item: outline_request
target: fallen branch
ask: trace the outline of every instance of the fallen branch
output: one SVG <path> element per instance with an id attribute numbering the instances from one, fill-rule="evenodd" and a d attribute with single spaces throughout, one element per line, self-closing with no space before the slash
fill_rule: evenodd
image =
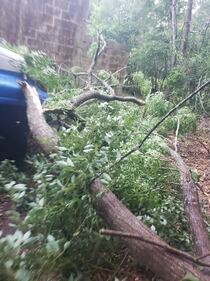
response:
<path id="1" fill-rule="evenodd" d="M 179 250 L 164 243 L 164 244 L 145 238 L 141 236 L 130 233 L 119 231 L 112 230 L 108 229 L 101 229 L 100 232 L 101 235 L 105 235 L 121 237 L 132 239 L 140 240 L 140 241 L 156 246 L 161 248 L 168 252 L 180 257 L 182 257 L 196 264 L 201 266 L 210 267 L 210 263 L 201 262 L 200 260 L 203 259 L 209 255 L 209 253 L 203 256 L 199 257 L 195 257 L 183 251 Z"/>
<path id="2" fill-rule="evenodd" d="M 137 98 L 128 96 L 128 97 L 117 96 L 115 93 L 114 89 L 104 80 L 99 77 L 94 73 L 93 72 L 98 60 L 99 56 L 102 54 L 106 47 L 106 42 L 103 36 L 103 35 L 98 32 L 97 33 L 97 47 L 93 57 L 91 63 L 87 72 L 82 72 L 74 73 L 72 74 L 76 77 L 85 76 L 87 77 L 86 86 L 87 84 L 86 89 L 88 89 L 88 91 L 76 97 L 71 100 L 72 108 L 75 109 L 81 105 L 85 103 L 90 100 L 96 99 L 105 101 L 109 102 L 114 100 L 124 102 L 131 102 L 140 105 L 145 105 L 145 102 Z M 106 95 L 99 92 L 93 82 L 93 78 L 99 82 L 111 96 Z M 101 45 L 102 42 L 102 47 Z"/>
<path id="3" fill-rule="evenodd" d="M 130 251 L 136 259 L 139 264 L 148 268 L 160 278 L 166 281 L 178 281 L 183 280 L 184 276 L 189 272 L 201 281 L 209 281 L 209 275 L 202 272 L 194 266 L 194 262 L 191 262 L 180 256 L 176 256 L 162 248 L 146 243 L 139 243 L 139 241 L 135 239 L 129 239 L 120 237 L 125 243 Z M 168 246 L 169 245 L 162 240 L 131 213 L 117 198 L 109 189 L 105 188 L 99 180 L 96 180 L 90 183 L 90 190 L 94 196 L 96 204 L 97 211 L 109 226 L 114 230 L 131 233 L 162 245 Z"/>
<path id="4" fill-rule="evenodd" d="M 112 101 L 131 102 L 136 104 L 140 106 L 145 105 L 145 102 L 139 99 L 133 97 L 129 97 L 115 96 L 117 95 L 112 96 L 99 93 L 101 92 L 95 91 L 89 91 L 76 97 L 71 100 L 72 108 L 73 109 L 75 109 L 83 104 L 87 101 L 93 99 L 101 100 L 104 101 L 108 102 Z"/>
<path id="5" fill-rule="evenodd" d="M 26 100 L 27 108 L 26 112 L 30 131 L 31 131 L 32 136 L 34 139 L 38 144 L 40 146 L 44 153 L 48 154 L 56 150 L 56 145 L 57 147 L 58 140 L 57 136 L 52 129 L 47 123 L 44 117 L 41 104 L 39 98 L 38 94 L 35 88 L 36 87 L 31 87 L 27 82 L 23 81 L 19 81 L 20 86 L 21 86 L 25 96 Z"/>

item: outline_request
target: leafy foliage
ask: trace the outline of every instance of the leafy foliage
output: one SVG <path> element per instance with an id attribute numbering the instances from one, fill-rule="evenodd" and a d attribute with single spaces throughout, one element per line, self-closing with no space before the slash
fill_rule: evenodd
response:
<path id="1" fill-rule="evenodd" d="M 142 110 L 135 106 L 116 103 L 109 104 L 105 103 L 90 104 L 79 109 L 79 113 L 85 120 L 85 126 L 69 120 L 59 127 L 60 145 L 57 153 L 53 153 L 47 158 L 42 153 L 27 157 L 25 170 L 21 172 L 9 161 L 3 162 L 0 167 L 0 176 L 1 192 L 9 193 L 17 209 L 10 213 L 14 221 L 15 234 L 0 238 L 0 280 L 48 280 L 58 275 L 64 280 L 77 281 L 92 275 L 94 266 L 105 264 L 113 267 L 113 258 L 110 253 L 117 244 L 115 240 L 101 237 L 98 230 L 104 225 L 94 208 L 95 200 L 88 191 L 88 184 L 91 179 L 139 143 L 155 123 L 163 116 L 181 99 L 205 80 L 209 75 L 209 33 L 208 28 L 205 34 L 196 32 L 202 28 L 201 19 L 207 18 L 205 11 L 207 3 L 199 6 L 193 24 L 195 31 L 190 37 L 190 47 L 186 58 L 184 58 L 177 47 L 177 64 L 172 68 L 171 63 L 170 2 L 166 1 L 125 0 L 109 1 L 93 0 L 91 17 L 92 23 L 108 37 L 126 43 L 130 54 L 127 77 L 124 84 L 130 85 L 135 84 L 147 101 L 146 108 Z M 181 248 L 190 249 L 191 243 L 179 189 L 179 175 L 175 168 L 168 165 L 164 136 L 176 132 L 178 120 L 180 124 L 179 133 L 183 134 L 195 130 L 197 113 L 204 112 L 208 114 L 210 107 L 207 91 L 167 119 L 150 138 L 141 149 L 101 176 L 101 181 L 110 188 L 135 215 L 168 242 Z M 51 91 L 46 107 L 67 108 L 70 97 L 80 94 L 82 90 L 76 87 L 71 72 L 62 70 L 41 52 L 33 52 L 25 48 L 8 47 L 25 56 L 26 63 L 23 67 L 24 73 Z M 101 70 L 98 75 L 102 79 L 108 81 L 113 87 L 119 84 L 118 79 L 110 76 L 109 70 Z M 180 45 L 181 31 L 180 27 L 183 20 L 184 3 L 182 0 L 178 12 L 178 28 L 177 45 Z M 202 46 L 197 43 L 203 37 Z M 80 72 L 75 67 L 72 72 Z M 26 215 L 22 220 L 23 210 Z"/>
<path id="2" fill-rule="evenodd" d="M 42 51 L 33 51 L 28 48 L 24 46 L 18 46 L 12 45 L 4 41 L 1 45 L 6 48 L 19 54 L 25 58 L 25 62 L 22 66 L 22 70 L 26 76 L 32 79 L 37 82 L 39 86 L 44 87 L 46 91 L 53 92 L 59 94 L 59 92 L 64 93 L 69 92 L 69 89 L 74 85 L 72 76 L 66 75 L 66 71 L 62 70 L 58 65 Z"/>
<path id="3" fill-rule="evenodd" d="M 23 222 L 17 219 L 17 232 L 12 236 L 8 236 L 0 240 L 1 253 L 0 264 L 2 271 L 2 280 L 7 279 L 11 272 L 15 280 L 36 280 L 53 274 L 62 273 L 63 278 L 71 278 L 90 273 L 93 265 L 107 263 L 104 251 L 109 253 L 112 241 L 101 237 L 98 232 L 103 225 L 94 208 L 94 200 L 88 192 L 88 181 L 111 162 L 113 162 L 129 149 L 140 141 L 150 126 L 151 119 L 141 119 L 141 111 L 136 107 L 115 103 L 111 105 L 103 103 L 81 108 L 80 114 L 87 119 L 85 127 L 81 130 L 78 124 L 73 125 L 69 128 L 60 128 L 60 136 L 61 142 L 58 152 L 50 155 L 49 160 L 43 155 L 35 155 L 27 158 L 28 167 L 26 173 L 17 175 L 17 169 L 7 161 L 1 165 L 1 181 L 6 191 L 10 193 L 18 207 L 23 205 L 29 211 Z M 178 173 L 167 168 L 167 163 L 162 158 L 164 154 L 164 141 L 155 134 L 144 147 L 142 152 L 134 155 L 125 161 L 119 166 L 112 169 L 109 174 L 104 174 L 101 179 L 104 184 L 109 186 L 128 207 L 153 230 L 173 244 L 178 244 L 185 248 L 190 248 L 190 242 L 186 227 L 186 221 L 183 215 L 183 207 L 177 189 L 168 188 L 178 184 L 179 180 Z M 56 263 L 56 272 L 53 271 Z M 175 182 L 170 182 L 172 177 Z M 106 117 L 107 122 L 103 122 Z"/>
<path id="4" fill-rule="evenodd" d="M 152 85 L 151 84 L 150 80 L 146 79 L 145 75 L 140 71 L 139 71 L 131 74 L 130 77 L 128 76 L 125 82 L 127 85 L 131 85 L 132 86 L 133 84 L 136 85 L 140 92 L 142 96 L 147 97 L 150 93 Z"/>
<path id="5" fill-rule="evenodd" d="M 183 37 L 183 28 L 186 5 L 186 1 L 179 1 L 176 8 L 177 30 L 175 45 L 176 45 L 176 63 L 174 67 L 171 62 L 173 53 L 172 38 L 171 1 L 162 0 L 158 1 L 134 0 L 128 2 L 124 0 L 113 1 L 107 0 L 103 1 L 97 0 L 92 0 L 91 19 L 92 24 L 109 37 L 120 42 L 126 42 L 129 52 L 128 76 L 136 72 L 142 72 L 146 79 L 150 79 L 152 91 L 168 91 L 175 103 L 190 92 L 194 90 L 198 85 L 205 81 L 210 77 L 209 66 L 209 41 L 210 37 L 209 18 L 208 14 L 209 4 L 208 0 L 198 1 L 194 1 L 194 8 L 191 25 L 191 32 L 189 35 L 189 45 L 186 56 L 184 56 L 181 49 Z M 193 101 L 192 105 L 197 111 L 205 114 L 209 114 L 209 100 L 206 94 Z"/>

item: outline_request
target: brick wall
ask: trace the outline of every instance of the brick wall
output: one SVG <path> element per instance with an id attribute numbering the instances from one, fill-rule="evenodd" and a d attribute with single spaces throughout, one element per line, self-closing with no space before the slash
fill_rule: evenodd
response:
<path id="1" fill-rule="evenodd" d="M 20 44 L 28 46 L 33 49 L 44 51 L 59 63 L 64 63 L 70 65 L 78 65 L 86 68 L 89 63 L 87 52 L 91 44 L 92 39 L 85 33 L 85 20 L 88 16 L 89 0 L 0 0 L 0 37 L 5 38 L 8 42 Z M 126 64 L 127 60 L 127 54 L 122 46 L 112 41 L 108 41 L 108 47 L 99 62 L 99 66 L 114 71 Z"/>

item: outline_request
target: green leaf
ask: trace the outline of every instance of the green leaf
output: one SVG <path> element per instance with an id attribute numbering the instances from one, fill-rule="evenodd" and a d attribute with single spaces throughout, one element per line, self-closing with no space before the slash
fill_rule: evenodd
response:
<path id="1" fill-rule="evenodd" d="M 14 263 L 15 262 L 11 259 L 9 260 L 4 263 L 5 267 L 9 269 L 10 268 L 11 268 Z"/>
<path id="2" fill-rule="evenodd" d="M 73 167 L 74 167 L 74 164 L 70 158 L 67 158 L 67 162 L 68 166 Z"/>
<path id="3" fill-rule="evenodd" d="M 32 276 L 31 275 L 30 271 L 26 270 L 21 268 L 22 269 L 20 269 L 17 271 L 15 276 L 15 280 L 20 281 L 30 281 Z"/>
<path id="4" fill-rule="evenodd" d="M 17 191 L 25 191 L 26 189 L 26 188 L 25 184 L 17 184 L 13 186 L 13 189 Z"/>
<path id="5" fill-rule="evenodd" d="M 10 189 L 11 191 L 11 189 L 15 184 L 16 182 L 15 181 L 11 181 L 11 182 L 5 185 L 5 189 L 9 191 Z"/>
<path id="6" fill-rule="evenodd" d="M 41 198 L 38 203 L 40 207 L 43 207 L 44 205 L 44 200 L 45 202 L 44 198 Z"/>
<path id="7" fill-rule="evenodd" d="M 69 241 L 67 241 L 64 245 L 64 250 L 65 250 L 70 246 L 71 242 Z"/>
<path id="8" fill-rule="evenodd" d="M 23 236 L 23 240 L 27 240 L 31 235 L 31 231 L 27 231 Z"/>
<path id="9" fill-rule="evenodd" d="M 106 173 L 105 174 L 104 172 L 103 177 L 105 180 L 106 181 L 108 182 L 112 180 L 110 176 Z"/>
<path id="10" fill-rule="evenodd" d="M 55 254 L 59 252 L 60 248 L 58 243 L 52 235 L 48 235 L 47 239 L 48 241 L 46 246 L 47 252 L 51 254 Z"/>
<path id="11" fill-rule="evenodd" d="M 193 275 L 191 274 L 193 273 L 187 273 L 184 278 L 183 281 L 200 281 L 198 278 Z"/>
<path id="12" fill-rule="evenodd" d="M 153 232 L 156 233 L 156 227 L 153 225 L 150 227 Z"/>

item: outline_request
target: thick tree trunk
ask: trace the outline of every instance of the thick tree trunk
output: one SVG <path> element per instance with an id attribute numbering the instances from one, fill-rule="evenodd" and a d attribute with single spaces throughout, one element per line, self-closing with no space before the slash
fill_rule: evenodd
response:
<path id="1" fill-rule="evenodd" d="M 172 35 L 172 50 L 171 65 L 173 68 L 176 64 L 176 47 L 177 31 L 177 11 L 176 13 L 177 7 L 177 0 L 172 0 L 171 7 L 171 19 Z"/>
<path id="2" fill-rule="evenodd" d="M 201 281 L 209 281 L 210 277 L 200 271 L 190 262 L 177 257 L 173 254 L 171 254 L 160 248 L 137 240 L 123 238 L 124 241 L 132 253 L 140 264 L 148 268 L 160 278 L 166 281 L 179 281 L 183 279 L 187 272 L 191 273 Z M 109 226 L 113 229 L 138 235 L 159 243 L 168 245 L 163 241 L 132 214 L 117 198 L 113 193 L 102 185 L 99 180 L 96 180 L 90 184 L 90 189 L 96 199 L 96 206 L 99 213 Z"/>
<path id="3" fill-rule="evenodd" d="M 188 48 L 189 35 L 190 31 L 190 27 L 192 15 L 193 0 L 188 0 L 184 23 L 183 39 L 182 46 L 182 51 L 183 55 L 185 55 Z"/>
<path id="4" fill-rule="evenodd" d="M 176 165 L 180 172 L 181 176 L 181 182 L 183 194 L 185 209 L 185 213 L 188 219 L 193 241 L 195 246 L 196 254 L 199 256 L 203 256 L 208 253 L 210 253 L 210 240 L 208 236 L 208 233 L 203 220 L 200 208 L 198 195 L 196 186 L 193 181 L 190 172 L 188 168 L 178 153 L 170 149 L 170 153 L 175 161 Z M 210 256 L 205 259 L 206 262 L 210 262 Z"/>
<path id="5" fill-rule="evenodd" d="M 30 85 L 25 82 L 19 82 L 19 83 L 22 87 L 26 99 L 27 109 L 27 116 L 29 127 L 30 130 L 34 139 L 41 148 L 42 149 L 44 153 L 48 154 L 56 150 L 56 148 L 58 140 L 57 136 L 52 129 L 47 123 L 44 117 L 41 104 L 39 98 L 38 94 L 35 88 L 30 86 Z"/>

